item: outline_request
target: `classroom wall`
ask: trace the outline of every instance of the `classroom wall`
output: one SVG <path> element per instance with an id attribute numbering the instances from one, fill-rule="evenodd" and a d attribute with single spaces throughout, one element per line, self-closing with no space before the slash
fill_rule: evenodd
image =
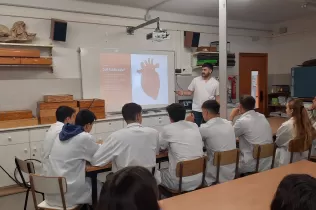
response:
<path id="1" fill-rule="evenodd" d="M 316 31 L 314 27 L 312 27 L 316 21 L 316 17 L 308 17 L 310 18 L 305 18 L 283 22 L 278 24 L 274 24 L 274 35 L 271 41 L 271 48 L 269 64 L 269 71 L 270 75 L 269 80 L 270 84 L 291 84 L 291 68 L 302 63 L 307 60 L 316 58 Z M 280 34 L 279 31 L 280 27 L 287 27 L 288 32 L 284 34 Z"/>
<path id="2" fill-rule="evenodd" d="M 161 27 L 169 30 L 172 39 L 159 43 L 152 42 L 145 39 L 145 34 L 151 32 L 155 25 L 150 28 L 138 30 L 133 36 L 128 36 L 125 31 L 125 27 L 131 25 L 135 26 L 143 21 L 145 10 L 116 6 L 73 1 L 63 0 L 48 1 L 44 0 L 14 1 L 1 1 L 0 3 L 0 17 L 1 23 L 10 27 L 15 21 L 22 20 L 26 22 L 28 31 L 37 33 L 36 43 L 49 44 L 50 26 L 50 18 L 56 18 L 68 21 L 67 43 L 53 42 L 54 73 L 41 69 L 1 68 L 0 75 L 0 110 L 32 109 L 36 113 L 36 102 L 42 99 L 43 94 L 61 94 L 66 93 L 73 94 L 77 99 L 81 98 L 81 79 L 79 64 L 78 47 L 91 47 L 122 48 L 146 50 L 155 50 L 174 51 L 176 55 L 176 68 L 186 68 L 191 66 L 191 52 L 183 47 L 183 30 L 202 32 L 200 45 L 208 45 L 212 41 L 218 41 L 218 19 L 211 18 L 181 15 L 154 11 L 150 13 L 153 17 L 160 16 L 162 20 Z M 268 52 L 269 39 L 263 38 L 256 42 L 252 42 L 252 37 L 257 36 L 266 37 L 270 35 L 271 25 L 257 23 L 236 21 L 229 21 L 228 38 L 232 43 L 231 51 L 236 53 L 238 61 L 238 52 Z M 238 62 L 235 68 L 229 68 L 229 75 L 238 75 Z M 196 76 L 200 72 L 194 72 Z M 184 86 L 190 85 L 185 82 Z M 218 71 L 213 74 L 218 75 Z"/>

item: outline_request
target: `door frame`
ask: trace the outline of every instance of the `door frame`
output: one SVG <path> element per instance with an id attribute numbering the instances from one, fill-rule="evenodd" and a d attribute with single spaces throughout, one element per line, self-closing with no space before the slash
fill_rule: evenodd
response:
<path id="1" fill-rule="evenodd" d="M 267 117 L 268 112 L 267 108 L 268 104 L 268 53 L 239 53 L 239 66 L 238 73 L 240 78 L 240 73 L 241 65 L 240 58 L 243 57 L 261 57 L 265 58 L 265 71 L 264 78 L 265 76 L 264 85 L 263 83 L 265 92 L 263 95 L 263 101 L 264 99 L 263 108 L 263 115 L 264 113 Z M 239 84 L 240 86 L 240 83 Z"/>

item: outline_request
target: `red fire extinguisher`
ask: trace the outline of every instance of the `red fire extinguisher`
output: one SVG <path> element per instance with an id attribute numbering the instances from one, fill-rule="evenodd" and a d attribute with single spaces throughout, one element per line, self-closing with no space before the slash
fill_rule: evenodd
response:
<path id="1" fill-rule="evenodd" d="M 236 76 L 231 76 L 233 77 L 229 77 L 228 80 L 230 81 L 231 85 L 231 99 L 236 99 L 236 80 L 237 80 Z"/>

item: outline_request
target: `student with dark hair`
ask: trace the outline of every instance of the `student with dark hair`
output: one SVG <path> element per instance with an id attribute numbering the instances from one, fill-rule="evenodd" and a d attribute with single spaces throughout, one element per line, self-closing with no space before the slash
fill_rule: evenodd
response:
<path id="1" fill-rule="evenodd" d="M 98 205 L 96 210 L 159 210 L 160 208 L 158 202 L 158 189 L 157 184 L 155 179 L 149 171 L 145 168 L 135 166 L 137 167 L 127 167 L 115 173 L 111 180 L 107 181 L 103 187 Z"/>
<path id="2" fill-rule="evenodd" d="M 48 166 L 48 159 L 51 152 L 52 147 L 54 143 L 54 141 L 61 131 L 64 124 L 74 124 L 75 120 L 75 116 L 76 110 L 70 107 L 66 106 L 60 106 L 56 111 L 55 117 L 56 115 L 57 122 L 51 125 L 51 126 L 46 133 L 45 138 L 43 142 L 43 151 L 41 154 L 42 158 L 43 172 L 44 174 L 47 170 Z"/>
<path id="3" fill-rule="evenodd" d="M 93 156 L 99 147 L 92 135 L 89 133 L 91 130 L 96 119 L 94 113 L 86 109 L 85 109 L 78 112 L 75 122 L 75 125 L 69 124 L 64 125 L 61 132 L 55 140 L 49 158 L 49 169 L 46 175 L 49 176 L 56 176 L 65 177 L 67 182 L 67 192 L 65 195 L 67 207 L 70 207 L 79 204 L 92 204 L 91 195 L 91 180 L 85 176 L 86 161 L 91 162 Z M 47 194 L 45 198 L 48 204 L 54 206 L 62 206 L 62 203 L 60 195 L 51 195 Z M 99 187 L 101 190 L 101 186 L 99 183 Z"/>
<path id="4" fill-rule="evenodd" d="M 289 142 L 294 139 L 300 142 L 302 146 L 308 146 L 312 144 L 316 136 L 316 132 L 310 120 L 307 112 L 302 101 L 298 99 L 291 99 L 286 106 L 286 112 L 290 119 L 282 124 L 278 130 L 276 135 L 276 139 L 275 143 L 280 147 L 277 149 L 276 156 L 276 165 L 279 166 L 289 164 L 290 160 L 291 153 L 288 151 L 289 147 Z M 303 159 L 307 159 L 308 155 L 308 151 L 301 153 L 295 153 L 293 157 L 293 161 L 295 162 Z"/>
<path id="5" fill-rule="evenodd" d="M 202 72 L 201 76 L 194 78 L 189 86 L 187 91 L 180 90 L 175 92 L 180 96 L 189 96 L 193 95 L 193 101 L 192 108 L 194 116 L 195 121 L 198 126 L 203 122 L 202 112 L 201 107 L 203 103 L 207 100 L 215 100 L 219 103 L 219 82 L 213 77 L 212 76 L 213 69 L 213 65 L 209 63 L 206 63 L 202 65 Z"/>
<path id="6" fill-rule="evenodd" d="M 217 152 L 227 151 L 231 150 L 236 149 L 236 140 L 235 136 L 234 129 L 230 122 L 225 119 L 219 118 L 220 104 L 215 100 L 209 100 L 204 102 L 202 106 L 202 111 L 203 117 L 206 123 L 201 125 L 200 130 L 201 135 L 206 147 L 207 151 L 208 159 L 206 175 L 205 179 L 208 185 L 212 185 L 216 180 L 217 168 L 213 165 L 214 153 Z M 219 182 L 222 183 L 234 179 L 235 175 L 235 164 L 220 167 Z"/>
<path id="7" fill-rule="evenodd" d="M 284 178 L 280 183 L 276 192 L 270 208 L 272 210 L 316 210 L 316 179 L 309 175 L 301 174 L 303 175 L 296 174 L 292 174 L 294 175 L 289 175 Z"/>
<path id="8" fill-rule="evenodd" d="M 112 171 L 115 172 L 128 166 L 142 166 L 146 168 L 151 171 L 155 168 L 156 164 L 156 156 L 159 152 L 158 141 L 159 136 L 158 131 L 152 128 L 142 126 L 142 109 L 140 105 L 133 103 L 127 103 L 122 108 L 122 113 L 123 117 L 127 124 L 126 128 L 121 129 L 113 133 L 108 137 L 100 148 L 93 157 L 92 164 L 99 166 L 103 166 L 112 161 Z"/>
<path id="9" fill-rule="evenodd" d="M 242 115 L 236 121 L 233 126 L 234 127 L 235 135 L 239 140 L 239 147 L 241 152 L 240 161 L 239 168 L 240 166 L 240 173 L 246 173 L 255 171 L 256 161 L 253 157 L 253 145 L 261 145 L 273 143 L 272 131 L 271 127 L 269 123 L 264 115 L 255 111 L 255 107 L 256 101 L 252 96 L 245 95 L 240 97 L 240 103 L 239 107 L 232 110 L 229 120 L 232 122 L 237 115 Z M 260 164 L 259 171 L 263 171 L 268 169 L 271 165 L 272 161 L 271 157 L 267 158 L 260 159 Z"/>
<path id="10" fill-rule="evenodd" d="M 167 187 L 167 188 L 177 190 L 179 183 L 179 178 L 176 177 L 176 169 L 177 163 L 187 160 L 192 160 L 197 159 L 203 156 L 203 144 L 201 136 L 199 130 L 198 126 L 194 123 L 185 120 L 186 112 L 185 108 L 181 104 L 175 103 L 168 106 L 167 109 L 171 124 L 164 126 L 160 134 L 159 143 L 162 150 L 168 149 L 169 163 L 169 168 L 160 170 L 161 172 L 161 184 Z M 202 174 L 198 174 L 193 176 L 185 177 L 182 180 L 182 190 L 187 191 L 194 190 L 201 184 Z"/>

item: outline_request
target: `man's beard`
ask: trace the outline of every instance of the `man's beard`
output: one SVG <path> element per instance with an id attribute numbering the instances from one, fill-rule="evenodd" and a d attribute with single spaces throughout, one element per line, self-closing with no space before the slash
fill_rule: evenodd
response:
<path id="1" fill-rule="evenodd" d="M 202 77 L 204 78 L 208 78 L 210 75 L 210 73 L 206 74 L 206 73 L 203 74 L 202 72 Z"/>

